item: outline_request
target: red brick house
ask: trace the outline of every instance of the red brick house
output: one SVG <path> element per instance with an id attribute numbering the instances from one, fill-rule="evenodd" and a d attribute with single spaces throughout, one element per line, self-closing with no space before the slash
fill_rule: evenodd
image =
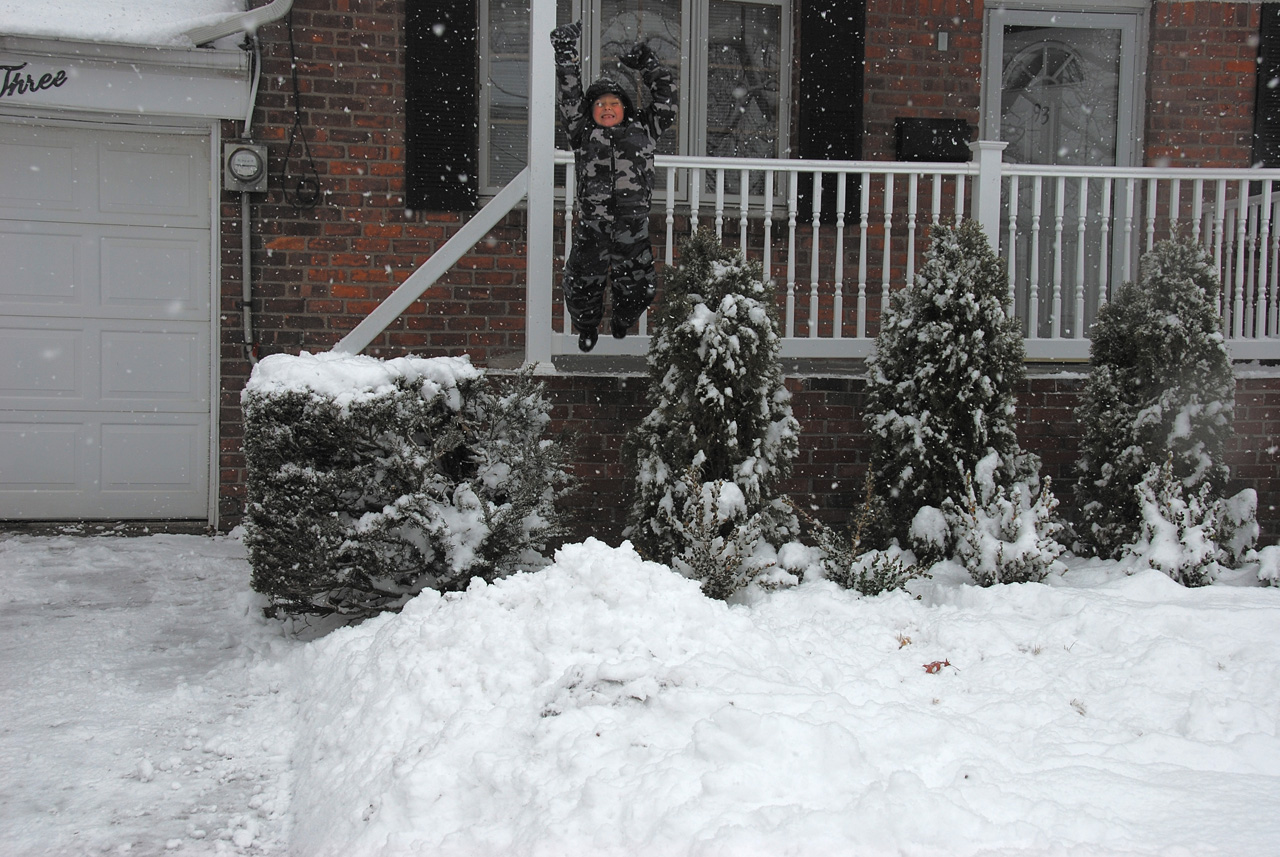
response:
<path id="1" fill-rule="evenodd" d="M 908 280 L 933 218 L 979 217 L 1011 265 L 1010 305 L 1023 321 L 1033 365 L 1020 401 L 1023 439 L 1068 499 L 1078 431 L 1071 412 L 1087 368 L 1087 327 L 1111 284 L 1131 276 L 1143 248 L 1174 229 L 1191 233 L 1212 248 L 1224 274 L 1227 335 L 1238 363 L 1237 436 L 1230 456 L 1238 487 L 1256 487 L 1266 537 L 1280 536 L 1280 352 L 1271 176 L 1251 165 L 1280 166 L 1276 16 L 1273 4 L 1144 0 L 982 3 L 956 0 L 561 0 L 556 4 L 508 0 L 274 0 L 250 20 L 228 14 L 181 29 L 189 45 L 139 47 L 37 35 L 0 37 L 0 178 L 1 325 L 9 329 L 0 439 L 0 519 L 186 519 L 228 528 L 240 519 L 244 482 L 239 394 L 258 356 L 343 346 L 377 356 L 466 354 L 499 371 L 539 361 L 561 422 L 579 436 L 580 531 L 617 539 L 628 487 L 620 439 L 644 412 L 643 335 L 578 356 L 555 293 L 564 236 L 563 171 L 554 168 L 547 29 L 572 17 L 584 20 L 586 72 L 621 75 L 615 56 L 642 36 L 678 74 L 681 114 L 665 151 L 652 228 L 664 255 L 693 224 L 711 225 L 764 262 L 786 296 L 784 357 L 804 435 L 791 490 L 834 521 L 859 502 L 866 458 L 860 362 L 872 346 L 885 293 Z M 387 320 L 351 332 L 406 281 Z M 77 200 L 87 181 L 103 191 L 90 205 Z"/>

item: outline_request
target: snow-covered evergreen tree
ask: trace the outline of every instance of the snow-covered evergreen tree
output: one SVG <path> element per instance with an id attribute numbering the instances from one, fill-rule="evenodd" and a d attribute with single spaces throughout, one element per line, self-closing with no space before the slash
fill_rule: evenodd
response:
<path id="1" fill-rule="evenodd" d="M 774 290 L 763 280 L 759 265 L 747 262 L 739 251 L 723 247 L 713 233 L 703 229 L 681 245 L 679 267 L 668 275 L 648 354 L 650 413 L 627 438 L 626 451 L 636 471 L 636 494 L 630 510 L 626 534 L 646 557 L 669 564 L 692 548 L 690 522 L 680 520 L 706 505 L 697 497 L 686 512 L 689 489 L 682 477 L 695 467 L 700 485 L 731 482 L 742 496 L 733 513 L 720 522 L 721 536 L 733 539 L 732 530 L 751 520 L 765 543 L 777 546 L 796 534 L 796 520 L 779 491 L 798 448 L 799 423 L 793 416 L 781 373 Z"/>
<path id="2" fill-rule="evenodd" d="M 1221 490 L 1229 476 L 1222 452 L 1232 424 L 1235 384 L 1217 310 L 1218 278 L 1204 249 L 1187 241 L 1162 241 L 1142 259 L 1138 283 L 1125 283 L 1099 312 L 1091 331 L 1091 373 L 1076 415 L 1082 427 L 1081 476 L 1077 489 L 1081 518 L 1078 534 L 1086 547 L 1103 556 L 1118 556 L 1124 545 L 1134 541 L 1143 518 L 1135 487 L 1172 452 L 1172 473 L 1189 495 L 1198 495 L 1206 481 L 1212 485 L 1209 498 Z"/>
<path id="3" fill-rule="evenodd" d="M 957 501 L 965 496 L 965 481 L 979 461 L 995 451 L 1001 464 L 992 477 L 999 487 L 1033 480 L 1039 463 L 1020 449 L 1016 438 L 1013 388 L 1024 377 L 1024 350 L 1019 323 L 1005 313 L 1008 284 L 1003 261 L 995 255 L 978 223 L 966 219 L 959 226 L 935 225 L 923 266 L 912 283 L 892 295 L 868 370 L 868 404 L 866 417 L 873 439 L 873 467 L 876 483 L 885 500 L 889 535 L 906 545 L 910 524 L 922 506 L 941 507 L 947 497 Z"/>

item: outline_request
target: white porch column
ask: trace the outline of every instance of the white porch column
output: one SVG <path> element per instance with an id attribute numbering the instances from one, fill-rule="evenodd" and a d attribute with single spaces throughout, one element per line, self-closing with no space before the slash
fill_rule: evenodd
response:
<path id="1" fill-rule="evenodd" d="M 999 243 L 1002 154 L 1007 145 L 1005 141 L 979 140 L 969 144 L 980 170 L 973 186 L 972 216 L 977 220 L 986 235 L 993 250 L 998 253 Z"/>
<path id="2" fill-rule="evenodd" d="M 526 324 L 526 364 L 541 364 L 544 370 L 551 370 L 553 255 L 554 177 L 555 68 L 549 33 L 556 25 L 556 0 L 530 0 L 530 43 L 528 125 L 527 263 Z"/>

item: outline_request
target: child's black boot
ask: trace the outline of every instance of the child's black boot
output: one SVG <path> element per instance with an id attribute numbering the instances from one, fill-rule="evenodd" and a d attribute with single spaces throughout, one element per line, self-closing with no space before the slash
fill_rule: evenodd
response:
<path id="1" fill-rule="evenodd" d="M 625 324 L 615 317 L 611 319 L 611 328 L 612 336 L 617 339 L 624 339 L 628 334 L 629 325 Z"/>
<path id="2" fill-rule="evenodd" d="M 596 345 L 598 338 L 598 332 L 596 327 L 591 327 L 587 328 L 579 328 L 579 338 L 578 346 L 581 352 L 590 352 Z"/>

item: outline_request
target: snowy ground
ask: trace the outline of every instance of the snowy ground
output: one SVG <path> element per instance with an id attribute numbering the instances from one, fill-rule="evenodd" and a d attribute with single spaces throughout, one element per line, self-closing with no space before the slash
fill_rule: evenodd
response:
<path id="1" fill-rule="evenodd" d="M 1154 571 L 1127 576 L 1118 564 L 1072 561 L 1066 577 L 1043 584 L 976 589 L 945 569 L 909 593 L 862 600 L 819 580 L 730 607 L 703 598 L 694 585 L 624 549 L 593 542 L 565 547 L 553 568 L 448 597 L 425 595 L 396 615 L 305 643 L 258 616 L 241 543 L 231 537 L 153 536 L 137 538 L 6 535 L 0 546 L 0 855 L 170 854 L 423 855 L 1072 855 L 1280 855 L 1280 589 L 1249 586 L 1248 574 L 1206 589 L 1184 590 Z"/>

